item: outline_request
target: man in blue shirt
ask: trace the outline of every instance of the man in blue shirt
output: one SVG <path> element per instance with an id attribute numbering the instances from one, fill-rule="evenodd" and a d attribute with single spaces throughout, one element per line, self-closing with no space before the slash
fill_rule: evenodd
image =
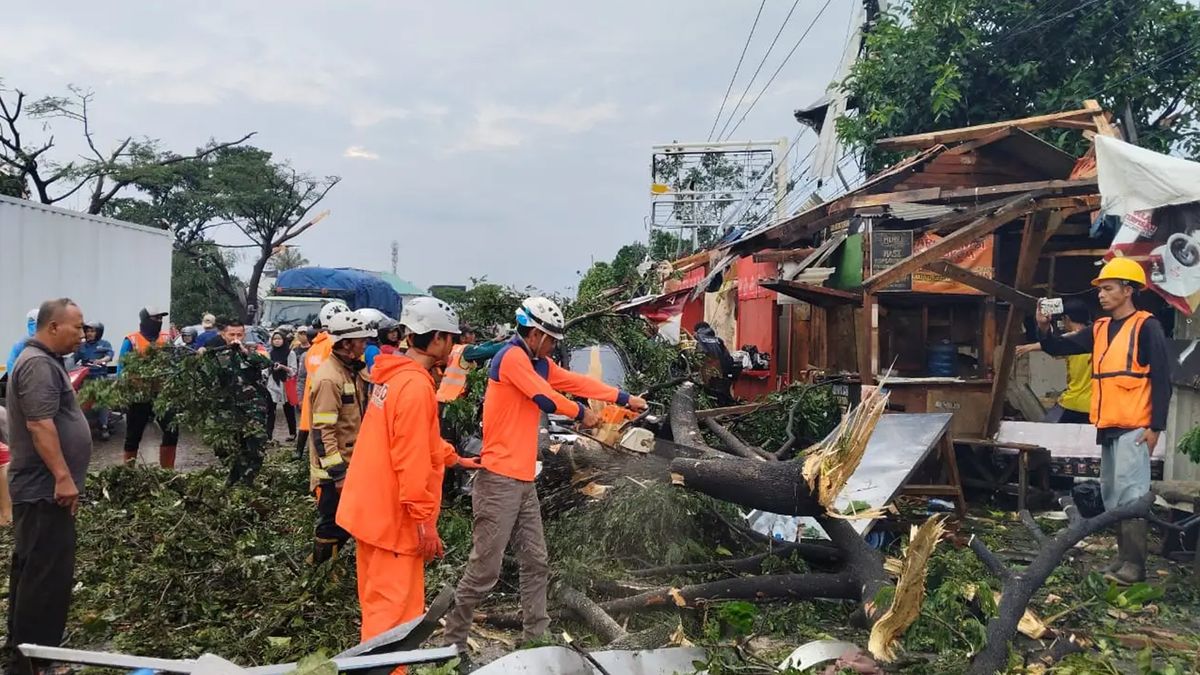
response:
<path id="1" fill-rule="evenodd" d="M 6 362 L 6 372 L 11 375 L 14 365 L 19 355 L 23 349 L 28 339 L 33 336 L 35 332 L 38 309 L 35 308 L 27 314 L 27 335 L 16 342 L 12 348 Z"/>

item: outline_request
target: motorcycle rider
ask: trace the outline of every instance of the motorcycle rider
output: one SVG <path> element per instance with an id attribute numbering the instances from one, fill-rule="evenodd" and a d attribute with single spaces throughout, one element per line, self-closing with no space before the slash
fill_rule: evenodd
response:
<path id="1" fill-rule="evenodd" d="M 401 339 L 401 327 L 400 322 L 390 318 L 386 318 L 377 326 L 377 341 L 379 345 L 380 354 L 392 354 L 399 353 L 399 346 Z"/>
<path id="2" fill-rule="evenodd" d="M 180 330 L 179 345 L 185 347 L 195 352 L 200 346 L 197 341 L 198 333 L 194 326 L 186 326 Z"/>
<path id="3" fill-rule="evenodd" d="M 87 322 L 84 326 L 85 341 L 81 344 L 75 354 L 75 361 L 80 364 L 88 366 L 87 380 L 102 380 L 107 378 L 108 372 L 107 364 L 113 359 L 114 352 L 110 343 L 103 339 L 104 331 L 104 325 L 100 322 Z M 101 440 L 106 441 L 110 439 L 110 409 L 98 406 L 95 410 Z"/>

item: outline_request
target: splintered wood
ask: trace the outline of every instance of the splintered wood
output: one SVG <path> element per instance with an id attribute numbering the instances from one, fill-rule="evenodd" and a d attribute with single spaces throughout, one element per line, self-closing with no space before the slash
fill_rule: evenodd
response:
<path id="1" fill-rule="evenodd" d="M 872 390 L 864 389 L 861 403 L 852 410 L 832 434 L 808 450 L 802 473 L 810 489 L 831 516 L 853 519 L 875 519 L 884 516 L 883 509 L 856 509 L 852 514 L 840 514 L 834 505 L 841 491 L 859 466 L 878 421 L 885 411 L 889 396 L 884 390 L 885 380 Z"/>
<path id="2" fill-rule="evenodd" d="M 869 638 L 868 649 L 875 658 L 891 662 L 895 657 L 895 650 L 899 640 L 919 615 L 924 600 L 927 566 L 930 558 L 945 531 L 944 525 L 945 515 L 932 517 L 920 526 L 913 526 L 907 552 L 904 558 L 891 606 L 873 627 Z"/>

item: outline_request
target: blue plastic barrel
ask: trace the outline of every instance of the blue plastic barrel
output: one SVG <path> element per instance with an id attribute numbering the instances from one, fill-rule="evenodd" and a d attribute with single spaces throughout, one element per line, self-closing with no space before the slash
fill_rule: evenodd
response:
<path id="1" fill-rule="evenodd" d="M 947 340 L 941 340 L 940 342 L 929 345 L 927 352 L 927 370 L 929 376 L 942 377 L 955 377 L 958 373 L 958 361 L 957 346 Z"/>

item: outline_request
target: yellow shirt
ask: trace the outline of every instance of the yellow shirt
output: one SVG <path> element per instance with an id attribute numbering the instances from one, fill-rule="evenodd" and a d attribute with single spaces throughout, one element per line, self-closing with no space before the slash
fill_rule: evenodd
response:
<path id="1" fill-rule="evenodd" d="M 1060 397 L 1059 404 L 1065 409 L 1089 414 L 1091 406 L 1092 382 L 1092 358 L 1090 354 L 1079 354 L 1066 357 L 1067 363 L 1068 384 L 1067 388 Z"/>

